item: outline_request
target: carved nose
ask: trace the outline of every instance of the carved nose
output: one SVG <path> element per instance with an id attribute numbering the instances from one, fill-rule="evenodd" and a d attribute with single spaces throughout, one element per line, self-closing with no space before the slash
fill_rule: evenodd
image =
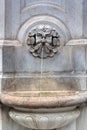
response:
<path id="1" fill-rule="evenodd" d="M 41 41 L 43 43 L 47 42 L 45 41 L 47 40 L 43 37 Z"/>

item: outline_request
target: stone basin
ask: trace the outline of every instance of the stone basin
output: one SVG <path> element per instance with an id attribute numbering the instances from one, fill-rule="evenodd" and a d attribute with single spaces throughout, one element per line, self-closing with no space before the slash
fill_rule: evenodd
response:
<path id="1" fill-rule="evenodd" d="M 56 108 L 63 107 L 78 106 L 82 104 L 87 102 L 87 91 L 18 91 L 16 92 L 5 92 L 1 94 L 1 102 L 6 105 L 13 107 L 20 108 L 18 107 L 23 108 L 35 109 L 44 108 Z"/>
<path id="2" fill-rule="evenodd" d="M 6 105 L 12 108 L 9 112 L 10 117 L 16 122 L 25 127 L 35 129 L 53 129 L 60 128 L 68 124 L 76 119 L 80 115 L 80 111 L 78 107 L 83 104 L 87 102 L 87 91 L 18 91 L 16 92 L 5 92 L 1 94 L 1 102 Z"/>

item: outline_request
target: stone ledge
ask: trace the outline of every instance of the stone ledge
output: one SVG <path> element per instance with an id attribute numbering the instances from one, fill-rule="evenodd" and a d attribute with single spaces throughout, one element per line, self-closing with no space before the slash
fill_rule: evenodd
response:
<path id="1" fill-rule="evenodd" d="M 73 39 L 69 41 L 68 42 L 66 45 L 67 46 L 82 46 L 87 45 L 87 39 Z"/>
<path id="2" fill-rule="evenodd" d="M 68 72 L 55 72 L 57 73 L 53 72 L 47 72 L 42 74 L 42 78 L 47 78 L 48 77 L 52 78 L 65 77 L 87 77 L 87 75 L 86 71 L 80 71 L 76 72 L 74 71 L 70 71 Z M 2 73 L 4 74 L 0 73 L 1 76 L 2 74 L 2 78 L 35 78 L 33 77 L 40 78 L 41 77 L 41 73 L 40 72 L 36 73 L 32 72 L 26 72 L 28 73 L 24 72 L 20 73 L 22 72 L 14 72 L 16 73 L 12 72 L 14 73 Z"/>
<path id="3" fill-rule="evenodd" d="M 65 46 L 82 46 L 87 45 L 87 39 L 72 39 L 68 41 Z M 18 40 L 0 40 L 0 47 L 7 46 L 22 46 L 21 42 Z"/>
<path id="4" fill-rule="evenodd" d="M 21 46 L 20 42 L 17 40 L 0 40 L 0 47 L 7 46 Z"/>

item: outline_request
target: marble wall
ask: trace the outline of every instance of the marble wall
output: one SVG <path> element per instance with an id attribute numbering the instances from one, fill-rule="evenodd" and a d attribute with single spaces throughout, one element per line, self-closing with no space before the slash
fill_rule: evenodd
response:
<path id="1" fill-rule="evenodd" d="M 34 58 L 29 52 L 25 44 L 26 44 L 24 40 L 27 33 L 28 24 L 30 24 L 32 17 L 32 23 L 35 16 L 37 22 L 40 23 L 39 18 L 40 17 L 41 17 L 45 19 L 48 18 L 46 17 L 53 18 L 55 24 L 55 19 L 57 19 L 57 25 L 54 25 L 59 27 L 59 31 L 61 32 L 60 30 L 64 31 L 64 36 L 66 41 L 65 42 L 66 46 L 64 46 L 60 53 L 61 54 L 56 55 L 52 58 L 45 59 L 43 62 L 43 71 L 46 72 L 50 72 L 50 77 L 54 71 L 58 73 L 57 77 L 62 80 L 67 79 L 68 85 L 70 80 L 73 84 L 77 84 L 78 88 L 78 89 L 87 90 L 87 48 L 86 50 L 87 42 L 87 25 L 86 27 L 87 21 L 87 0 L 54 0 L 32 0 L 0 0 L 0 92 L 4 91 L 9 91 L 24 90 L 23 86 L 26 84 L 26 86 L 25 90 L 29 89 L 30 90 L 32 89 L 28 86 L 31 79 L 32 78 L 31 73 L 37 72 L 40 73 L 41 69 L 41 60 L 37 58 Z M 24 128 L 20 126 L 13 121 L 12 121 L 8 115 L 8 110 L 9 109 L 4 106 L 0 106 L 0 130 L 27 130 L 27 128 Z M 59 130 L 86 130 L 87 126 L 87 108 L 85 107 L 86 108 L 81 108 L 81 114 L 79 118 L 71 124 Z M 46 24 L 48 21 L 50 24 L 53 23 L 46 20 Z M 34 87 L 33 90 L 35 90 Z M 55 78 L 55 73 L 54 76 Z M 30 78 L 29 80 L 27 79 Z"/>

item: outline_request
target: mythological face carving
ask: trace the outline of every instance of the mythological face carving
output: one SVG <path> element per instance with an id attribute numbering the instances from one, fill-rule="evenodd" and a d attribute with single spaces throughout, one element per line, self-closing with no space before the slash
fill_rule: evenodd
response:
<path id="1" fill-rule="evenodd" d="M 27 41 L 27 45 L 29 46 L 29 50 L 32 54 L 33 56 L 41 58 L 53 57 L 55 53 L 59 52 L 58 51 L 58 47 L 60 47 L 60 39 L 59 35 L 56 31 L 56 30 L 53 29 L 44 25 L 40 26 L 42 27 L 38 27 L 34 29 L 30 32 L 29 33 Z"/>

